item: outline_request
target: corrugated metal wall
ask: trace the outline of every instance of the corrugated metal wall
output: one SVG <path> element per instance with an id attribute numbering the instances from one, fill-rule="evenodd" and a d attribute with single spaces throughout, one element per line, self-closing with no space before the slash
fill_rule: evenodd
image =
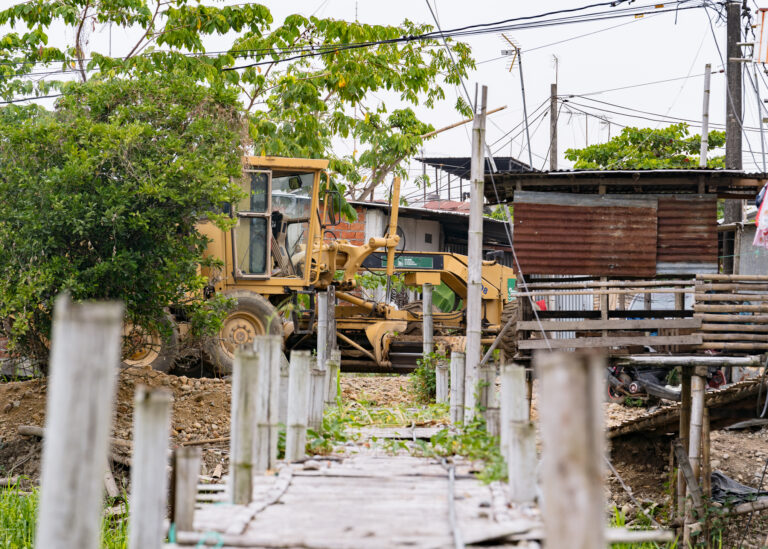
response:
<path id="1" fill-rule="evenodd" d="M 714 195 L 690 196 L 658 196 L 658 225 L 657 270 L 658 274 L 673 274 L 712 273 L 717 272 L 718 243 L 717 238 L 717 201 Z"/>
<path id="2" fill-rule="evenodd" d="M 585 274 L 601 276 L 654 276 L 656 272 L 657 204 L 655 199 L 598 195 L 577 195 L 573 194 L 525 192 L 518 191 L 515 195 L 514 212 L 515 223 L 514 234 L 515 246 L 522 271 L 529 274 Z"/>

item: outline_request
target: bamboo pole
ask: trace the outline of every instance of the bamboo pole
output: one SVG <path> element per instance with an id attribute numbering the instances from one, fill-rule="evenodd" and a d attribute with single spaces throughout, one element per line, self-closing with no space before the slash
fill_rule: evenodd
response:
<path id="1" fill-rule="evenodd" d="M 168 389 L 150 389 L 140 385 L 136 390 L 134 401 L 134 450 L 132 456 L 130 512 L 128 531 L 128 549 L 161 549 L 164 544 L 164 521 L 167 505 L 167 471 L 173 397 Z"/>
<path id="2" fill-rule="evenodd" d="M 681 402 L 679 418 L 679 437 L 682 444 L 683 448 L 688 448 L 689 442 L 689 437 L 691 410 L 691 378 L 692 368 L 684 365 L 681 369 Z M 677 480 L 678 511 L 680 519 L 685 516 L 685 507 L 686 483 L 684 478 L 682 469 L 679 469 Z"/>
<path id="3" fill-rule="evenodd" d="M 310 351 L 291 351 L 288 400 L 288 415 L 286 437 L 286 459 L 290 461 L 296 461 L 305 457 L 306 433 L 309 409 Z"/>
<path id="4" fill-rule="evenodd" d="M 67 294 L 57 297 L 55 305 L 46 409 L 46 434 L 43 444 L 40 499 L 35 544 L 36 548 L 69 547 L 83 549 L 97 549 L 101 543 L 99 539 L 103 499 L 103 474 L 107 466 L 108 440 L 113 414 L 113 406 L 120 355 L 123 308 L 119 303 L 95 303 L 73 304 Z"/>

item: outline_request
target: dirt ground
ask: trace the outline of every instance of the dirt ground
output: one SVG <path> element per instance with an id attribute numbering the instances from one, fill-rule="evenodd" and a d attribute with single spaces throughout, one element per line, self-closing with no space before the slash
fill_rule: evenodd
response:
<path id="1" fill-rule="evenodd" d="M 179 377 L 156 371 L 123 371 L 119 378 L 113 437 L 130 441 L 132 437 L 132 402 L 136 386 L 142 384 L 154 387 L 165 387 L 173 393 L 172 444 L 195 441 L 224 438 L 229 435 L 229 413 L 231 397 L 231 386 L 229 380 Z M 22 475 L 31 479 L 26 483 L 34 483 L 38 481 L 42 443 L 38 438 L 20 436 L 17 430 L 20 425 L 44 426 L 45 417 L 46 379 L 18 382 L 0 383 L 0 478 Z M 667 518 L 672 501 L 670 491 L 670 441 L 636 436 L 613 443 L 611 460 L 624 481 L 631 489 L 636 499 L 645 507 L 656 506 L 658 519 Z M 758 487 L 768 456 L 768 429 L 740 431 L 713 431 L 712 436 L 712 467 L 748 486 Z M 387 407 L 414 403 L 408 377 L 344 374 L 341 381 L 343 398 L 363 402 L 370 406 Z M 226 472 L 228 441 L 207 443 L 204 447 L 204 475 Z M 637 519 L 637 510 L 616 478 L 609 473 L 606 494 L 611 504 L 624 511 L 630 523 Z M 645 408 L 631 408 L 615 404 L 605 404 L 605 419 L 607 427 L 618 424 L 645 412 Z M 766 519 L 757 516 L 751 523 L 749 541 L 756 544 L 760 535 L 765 539 Z M 127 468 L 114 461 L 115 476 L 127 486 Z M 736 534 L 743 531 L 746 523 L 744 519 L 733 523 L 727 528 Z M 115 459 L 129 459 L 129 454 L 114 446 Z"/>

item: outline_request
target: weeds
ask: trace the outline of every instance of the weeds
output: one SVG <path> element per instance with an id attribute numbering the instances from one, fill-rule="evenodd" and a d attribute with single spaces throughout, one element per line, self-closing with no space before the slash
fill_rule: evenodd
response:
<path id="1" fill-rule="evenodd" d="M 436 366 L 439 360 L 445 360 L 445 356 L 439 353 L 433 352 L 417 360 L 417 368 L 410 374 L 411 384 L 415 395 L 418 401 L 424 403 L 429 403 L 434 402 L 436 394 Z"/>
<path id="2" fill-rule="evenodd" d="M 5 490 L 0 490 L 0 546 L 4 549 L 23 549 L 33 547 L 36 524 L 36 518 L 39 501 L 39 493 L 36 489 L 31 492 L 22 492 L 17 485 Z M 127 545 L 127 520 L 116 517 L 103 517 L 101 529 L 101 546 L 105 549 L 125 549 Z"/>
<path id="3" fill-rule="evenodd" d="M 501 453 L 498 437 L 492 436 L 487 432 L 484 419 L 480 413 L 476 413 L 471 421 L 462 426 L 458 426 L 454 429 L 445 428 L 441 430 L 432 437 L 429 442 L 416 441 L 413 454 L 429 457 L 435 457 L 462 456 L 474 462 L 479 462 L 482 466 L 476 476 L 482 481 L 487 483 L 506 480 L 507 476 L 507 465 Z"/>

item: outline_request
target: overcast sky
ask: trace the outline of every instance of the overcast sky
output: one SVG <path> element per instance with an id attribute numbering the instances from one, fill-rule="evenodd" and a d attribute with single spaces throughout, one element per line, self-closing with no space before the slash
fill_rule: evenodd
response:
<path id="1" fill-rule="evenodd" d="M 510 35 L 523 49 L 523 63 L 534 168 L 549 167 L 545 159 L 549 145 L 549 119 L 541 114 L 548 109 L 550 85 L 555 80 L 554 55 L 558 59 L 559 95 L 584 94 L 628 87 L 573 99 L 574 105 L 562 105 L 559 120 L 559 168 L 571 167 L 563 157 L 565 149 L 603 142 L 627 125 L 658 128 L 669 124 L 656 120 L 671 117 L 701 120 L 704 65 L 711 62 L 714 71 L 723 68 L 704 8 L 685 11 L 563 26 L 517 31 Z M 509 108 L 488 118 L 487 139 L 495 155 L 514 155 L 527 163 L 529 157 L 523 133 L 515 131 L 511 141 L 504 135 L 523 120 L 519 70 L 507 71 L 508 60 L 500 57 L 500 50 L 509 48 L 500 35 L 485 35 L 463 38 L 471 47 L 478 66 L 465 82 L 472 93 L 475 83 L 489 86 L 489 109 L 505 105 Z M 385 2 L 346 0 L 297 0 L 263 3 L 270 8 L 277 23 L 290 13 L 338 18 L 377 24 L 397 24 L 406 18 L 419 23 L 434 23 L 425 0 L 389 0 Z M 475 0 L 471 2 L 452 0 L 437 0 L 437 13 L 443 30 L 580 6 L 583 2 L 560 0 L 541 2 Z M 425 144 L 425 155 L 468 156 L 470 149 L 470 124 L 444 133 Z M 418 114 L 438 128 L 460 120 L 453 106 L 460 91 L 452 86 L 445 89 L 447 100 L 433 110 L 417 108 Z M 715 124 L 725 121 L 725 74 L 712 74 L 711 121 Z M 744 170 L 763 170 L 759 132 L 747 131 L 745 140 L 744 153 Z M 745 80 L 745 128 L 758 127 L 757 101 L 749 80 Z M 109 41 L 107 28 L 94 28 L 90 38 L 90 47 L 106 53 Z M 131 37 L 114 32 L 111 45 L 116 56 L 128 47 Z M 725 24 L 714 21 L 714 33 L 724 54 Z M 380 93 L 370 101 L 384 100 L 390 109 L 397 106 L 397 99 Z M 53 31 L 51 39 L 54 43 L 73 38 L 62 31 Z M 767 77 L 758 74 L 761 96 L 768 97 Z M 338 142 L 339 154 L 351 153 L 352 143 Z M 212 49 L 232 42 L 214 40 L 207 45 Z M 665 79 L 677 79 L 670 82 L 634 87 L 629 87 Z M 18 0 L 0 0 L 0 6 L 7 7 Z M 627 107 L 652 114 L 626 111 Z M 632 5 L 652 4 L 640 1 Z M 421 169 L 413 165 L 413 173 Z"/>

